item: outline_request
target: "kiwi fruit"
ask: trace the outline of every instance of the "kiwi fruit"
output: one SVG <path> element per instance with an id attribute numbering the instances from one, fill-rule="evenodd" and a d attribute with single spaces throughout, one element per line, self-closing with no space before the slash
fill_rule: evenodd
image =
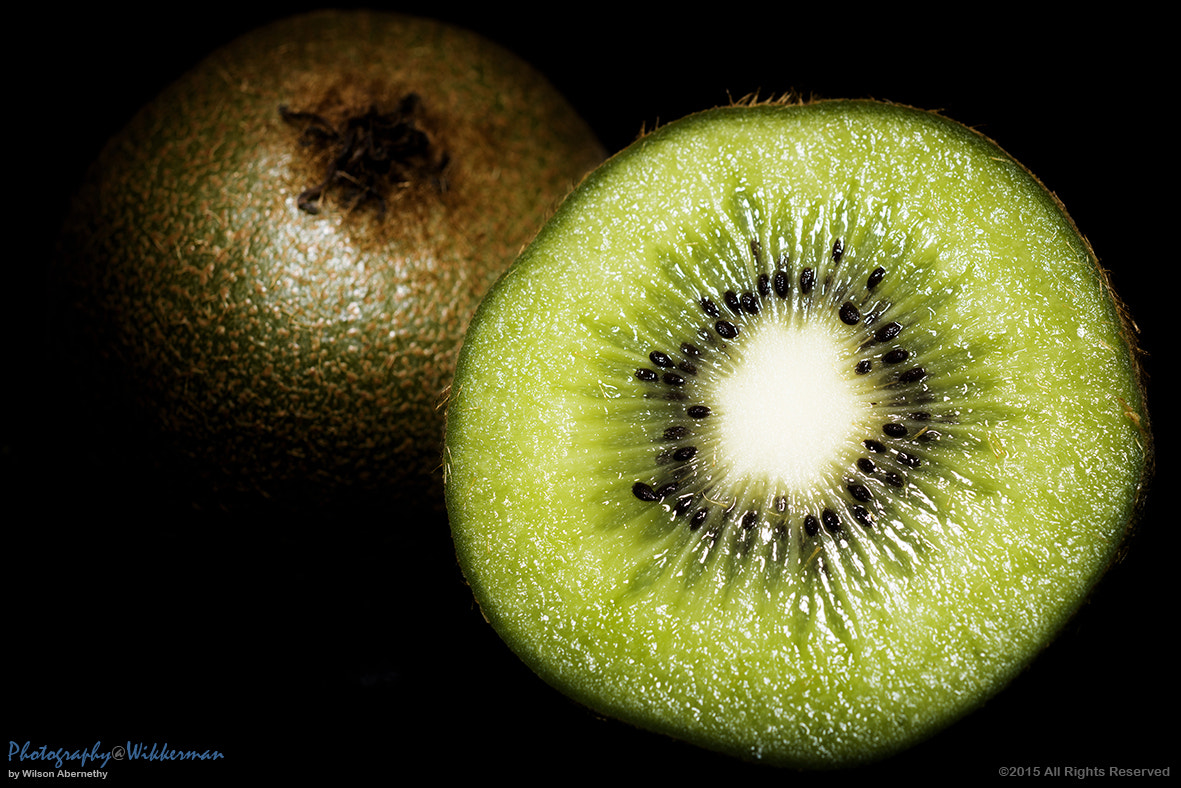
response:
<path id="1" fill-rule="evenodd" d="M 484 300 L 467 334 L 450 394 L 445 448 L 446 498 L 458 559 L 483 614 L 503 640 L 543 679 L 595 711 L 732 756 L 781 766 L 828 768 L 877 761 L 930 736 L 999 692 L 1057 633 L 1107 569 L 1140 511 L 1152 458 L 1151 433 L 1132 326 L 1089 246 L 1054 195 L 992 140 L 938 114 L 879 101 L 752 102 L 691 115 L 642 137 L 584 181 Z"/>
<path id="2" fill-rule="evenodd" d="M 82 187 L 62 234 L 60 270 L 80 344 L 97 347 L 116 373 L 116 395 L 184 465 L 167 478 L 192 478 L 201 503 L 224 507 L 265 501 L 282 502 L 295 511 L 373 497 L 442 509 L 440 462 L 443 427 L 441 403 L 468 320 L 479 300 L 576 182 L 606 156 L 593 134 L 564 98 L 529 64 L 481 36 L 441 22 L 383 12 L 326 11 L 294 16 L 259 28 L 222 47 L 168 87 L 106 145 Z"/>

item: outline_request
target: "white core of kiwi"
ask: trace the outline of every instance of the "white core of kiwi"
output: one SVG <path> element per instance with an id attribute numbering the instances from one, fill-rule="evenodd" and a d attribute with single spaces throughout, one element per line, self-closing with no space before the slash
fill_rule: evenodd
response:
<path id="1" fill-rule="evenodd" d="M 777 320 L 752 321 L 750 335 L 731 345 L 733 366 L 717 380 L 717 418 L 718 444 L 735 476 L 770 482 L 774 488 L 803 494 L 824 479 L 842 460 L 843 452 L 863 432 L 868 406 L 859 398 L 844 369 L 851 366 L 826 321 L 801 319 L 788 326 Z"/>

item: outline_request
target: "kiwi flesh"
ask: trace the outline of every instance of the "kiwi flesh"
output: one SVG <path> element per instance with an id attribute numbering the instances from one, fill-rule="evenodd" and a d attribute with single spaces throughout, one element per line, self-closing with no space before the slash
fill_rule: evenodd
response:
<path id="1" fill-rule="evenodd" d="M 1151 458 L 1151 438 L 1136 349 L 1128 322 L 1089 246 L 1053 195 L 992 141 L 938 114 L 869 100 L 725 107 L 691 116 L 642 138 L 587 178 L 484 300 L 465 339 L 448 406 L 445 492 L 458 559 L 487 620 L 514 651 L 547 682 L 601 713 L 746 759 L 787 766 L 826 768 L 878 760 L 928 737 L 994 695 L 1050 641 L 1108 567 L 1140 507 Z"/>
<path id="2" fill-rule="evenodd" d="M 371 11 L 324 11 L 289 17 L 248 33 L 210 55 L 141 110 L 105 147 L 82 187 L 62 233 L 60 275 L 76 340 L 62 345 L 97 348 L 124 408 L 150 426 L 151 443 L 185 459 L 172 477 L 194 477 L 190 492 L 204 505 L 227 507 L 281 503 L 290 511 L 336 507 L 367 497 L 441 511 L 442 400 L 468 320 L 482 296 L 577 181 L 606 156 L 590 129 L 551 84 L 525 61 L 476 34 L 433 20 Z"/>

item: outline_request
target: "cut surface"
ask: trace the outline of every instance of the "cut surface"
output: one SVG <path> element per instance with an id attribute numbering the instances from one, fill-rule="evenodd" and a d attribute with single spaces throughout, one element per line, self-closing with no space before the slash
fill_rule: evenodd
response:
<path id="1" fill-rule="evenodd" d="M 736 755 L 786 764 L 827 767 L 879 758 L 932 733 L 996 692 L 1049 640 L 1106 568 L 1134 512 L 1150 448 L 1137 368 L 1121 316 L 1086 244 L 1052 197 L 1001 150 L 967 129 L 928 113 L 868 102 L 834 102 L 795 107 L 728 108 L 687 118 L 639 141 L 587 180 L 483 302 L 465 343 L 448 410 L 447 504 L 460 561 L 487 618 L 511 647 L 548 682 L 600 711 Z"/>

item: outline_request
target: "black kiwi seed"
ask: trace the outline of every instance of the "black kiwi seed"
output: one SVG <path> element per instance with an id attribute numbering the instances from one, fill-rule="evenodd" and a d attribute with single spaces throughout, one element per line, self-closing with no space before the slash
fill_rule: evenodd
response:
<path id="1" fill-rule="evenodd" d="M 686 461 L 694 457 L 697 452 L 697 448 L 694 446 L 686 446 L 678 449 L 673 453 L 673 458 L 678 461 Z"/>
<path id="2" fill-rule="evenodd" d="M 826 530 L 832 533 L 838 533 L 841 529 L 841 523 L 839 517 L 830 509 L 827 508 L 822 511 L 821 520 Z"/>
<path id="3" fill-rule="evenodd" d="M 857 459 L 857 465 L 859 469 L 868 474 L 873 474 L 876 470 L 876 465 L 870 458 L 865 457 Z"/>
<path id="4" fill-rule="evenodd" d="M 908 432 L 907 427 L 904 425 L 896 423 L 887 423 L 883 425 L 882 429 L 885 434 L 891 437 L 904 437 Z"/>
<path id="5" fill-rule="evenodd" d="M 874 338 L 877 342 L 882 343 L 889 341 L 899 335 L 902 329 L 902 325 L 896 322 L 891 322 L 879 328 L 874 335 Z"/>
<path id="6" fill-rule="evenodd" d="M 690 375 L 696 375 L 698 370 L 695 365 L 687 361 L 683 361 L 676 365 L 678 369 Z"/>
<path id="7" fill-rule="evenodd" d="M 734 314 L 738 314 L 743 310 L 738 296 L 733 290 L 724 292 L 723 299 L 727 306 Z"/>
<path id="8" fill-rule="evenodd" d="M 855 325 L 861 321 L 861 312 L 850 302 L 846 301 L 839 309 L 839 316 L 842 322 L 848 325 Z"/>
<path id="9" fill-rule="evenodd" d="M 635 373 L 636 378 L 643 381 L 654 381 L 659 377 L 655 371 L 645 368 L 638 368 Z"/>
<path id="10" fill-rule="evenodd" d="M 789 291 L 789 278 L 785 270 L 779 270 L 774 273 L 773 284 L 774 290 L 777 296 L 781 298 L 785 298 Z"/>
<path id="11" fill-rule="evenodd" d="M 702 297 L 700 303 L 705 313 L 711 317 L 720 317 L 720 311 L 713 301 L 707 297 Z"/>
<path id="12" fill-rule="evenodd" d="M 882 453 L 886 451 L 885 445 L 876 440 L 870 439 L 866 439 L 863 443 L 868 450 L 877 453 Z"/>
<path id="13" fill-rule="evenodd" d="M 875 288 L 883 279 L 886 272 L 884 268 L 878 266 L 870 275 L 867 280 L 867 288 L 871 290 Z"/>
<path id="14" fill-rule="evenodd" d="M 855 368 L 855 372 L 860 375 L 868 374 L 872 369 L 872 361 L 868 359 L 864 359 L 857 364 Z"/>
<path id="15" fill-rule="evenodd" d="M 846 486 L 849 492 L 856 500 L 863 502 L 871 500 L 872 496 L 869 490 L 866 486 L 856 483 L 850 483 Z"/>
<path id="16" fill-rule="evenodd" d="M 673 366 L 673 363 L 670 357 L 666 354 L 660 351 L 652 351 L 649 356 L 650 360 L 658 367 L 667 368 Z"/>
<path id="17" fill-rule="evenodd" d="M 896 456 L 897 461 L 901 464 L 911 468 L 916 468 L 920 466 L 921 462 L 919 458 L 904 452 L 899 451 Z"/>
<path id="18" fill-rule="evenodd" d="M 715 329 L 720 336 L 726 339 L 733 339 L 738 335 L 739 331 L 737 326 L 724 320 L 718 320 L 715 325 Z"/>
<path id="19" fill-rule="evenodd" d="M 909 351 L 899 348 L 892 350 L 883 355 L 882 361 L 887 364 L 895 364 L 903 362 L 909 358 Z"/>
<path id="20" fill-rule="evenodd" d="M 873 526 L 873 521 L 869 512 L 862 506 L 854 505 L 850 510 L 855 520 L 865 527 L 869 528 Z"/>
<path id="21" fill-rule="evenodd" d="M 650 485 L 642 482 L 636 482 L 633 486 L 632 490 L 635 497 L 642 501 L 653 502 L 659 500 L 659 497 Z"/>
<path id="22" fill-rule="evenodd" d="M 819 531 L 820 525 L 818 519 L 813 515 L 809 514 L 804 517 L 804 527 L 805 531 L 808 536 L 815 536 Z"/>
<path id="23" fill-rule="evenodd" d="M 811 293 L 816 281 L 814 268 L 806 268 L 801 272 L 800 279 L 800 289 L 805 294 Z"/>
<path id="24" fill-rule="evenodd" d="M 843 254 L 844 248 L 840 239 L 836 239 L 833 246 L 832 253 L 832 258 L 835 263 L 839 263 Z"/>
<path id="25" fill-rule="evenodd" d="M 681 497 L 674 506 L 674 513 L 678 516 L 684 516 L 691 507 L 694 499 L 692 495 Z"/>
<path id="26" fill-rule="evenodd" d="M 927 372 L 922 366 L 912 368 L 902 373 L 899 377 L 899 381 L 903 383 L 912 383 L 920 381 L 927 377 Z"/>
<path id="27" fill-rule="evenodd" d="M 759 303 L 757 297 L 751 292 L 744 292 L 740 298 L 740 303 L 743 309 L 750 314 L 757 314 L 759 310 Z"/>
<path id="28" fill-rule="evenodd" d="M 741 523 L 742 527 L 748 530 L 754 527 L 754 526 L 758 521 L 758 511 L 749 511 L 744 514 Z"/>
<path id="29" fill-rule="evenodd" d="M 663 382 L 669 385 L 680 386 L 685 384 L 685 378 L 673 372 L 666 372 L 662 378 Z"/>
<path id="30" fill-rule="evenodd" d="M 683 342 L 680 346 L 681 351 L 687 355 L 696 357 L 701 355 L 701 350 L 691 343 Z"/>
<path id="31" fill-rule="evenodd" d="M 682 425 L 676 425 L 666 429 L 663 433 L 662 437 L 666 440 L 678 440 L 687 436 L 690 432 L 688 428 Z"/>
<path id="32" fill-rule="evenodd" d="M 712 412 L 708 406 L 700 405 L 689 406 L 686 412 L 691 418 L 698 419 L 706 418 Z"/>
<path id="33" fill-rule="evenodd" d="M 690 524 L 689 525 L 691 530 L 697 530 L 704 522 L 707 519 L 709 512 L 708 508 L 703 508 L 696 511 L 690 520 Z"/>
<path id="34" fill-rule="evenodd" d="M 763 273 L 758 276 L 757 283 L 757 290 L 760 296 L 765 297 L 769 296 L 771 291 L 770 284 L 770 278 L 768 274 Z"/>

